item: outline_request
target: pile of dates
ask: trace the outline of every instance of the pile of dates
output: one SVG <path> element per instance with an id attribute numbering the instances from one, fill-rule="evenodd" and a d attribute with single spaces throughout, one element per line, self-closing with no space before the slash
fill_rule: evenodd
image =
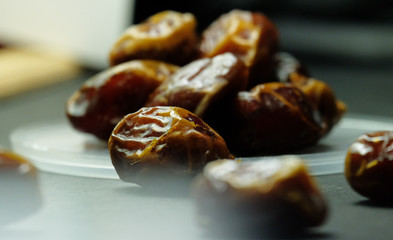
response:
<path id="1" fill-rule="evenodd" d="M 271 20 L 262 13 L 240 10 L 233 10 L 219 17 L 200 33 L 196 31 L 197 22 L 193 14 L 165 11 L 155 14 L 143 22 L 130 26 L 112 46 L 109 56 L 109 68 L 87 80 L 69 99 L 66 105 L 66 114 L 73 127 L 80 131 L 94 135 L 100 139 L 108 141 L 112 159 L 117 169 L 133 169 L 137 172 L 144 172 L 148 167 L 142 164 L 147 157 L 151 166 L 165 165 L 162 159 L 174 158 L 173 162 L 184 167 L 183 172 L 192 172 L 203 165 L 193 160 L 192 155 L 199 156 L 205 162 L 220 158 L 287 153 L 313 145 L 330 131 L 342 116 L 346 109 L 345 104 L 337 100 L 332 89 L 322 81 L 312 78 L 305 67 L 292 55 L 280 51 L 278 30 Z M 176 124 L 187 126 L 189 130 L 180 129 Z M 182 156 L 182 160 L 176 160 L 174 156 Z M 198 153 L 196 146 L 202 146 Z M 120 174 L 127 178 L 128 174 Z"/>

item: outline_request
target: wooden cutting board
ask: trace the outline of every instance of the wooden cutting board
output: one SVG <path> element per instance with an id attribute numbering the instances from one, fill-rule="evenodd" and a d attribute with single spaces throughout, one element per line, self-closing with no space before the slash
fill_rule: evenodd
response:
<path id="1" fill-rule="evenodd" d="M 0 51 L 0 99 L 25 92 L 26 91 L 52 84 L 69 79 L 76 76 L 80 72 L 81 68 L 77 61 L 71 57 L 58 54 L 29 49 L 11 48 L 2 48 Z"/>

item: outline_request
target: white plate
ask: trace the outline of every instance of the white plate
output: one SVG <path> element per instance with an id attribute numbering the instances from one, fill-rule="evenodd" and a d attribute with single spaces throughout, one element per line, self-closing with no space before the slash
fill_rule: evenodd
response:
<path id="1" fill-rule="evenodd" d="M 118 179 L 118 176 L 112 165 L 107 147 L 107 143 L 100 141 L 89 135 L 80 133 L 71 128 L 67 122 L 58 122 L 56 123 L 45 123 L 32 125 L 21 127 L 13 131 L 10 137 L 13 150 L 31 160 L 34 165 L 41 170 L 50 172 L 73 175 L 91 177 Z M 382 130 L 393 130 L 393 120 L 389 119 L 362 117 L 345 117 L 333 130 L 328 136 L 323 139 L 315 146 L 293 154 L 303 157 L 310 170 L 313 175 L 322 175 L 343 172 L 345 155 L 348 148 L 357 137 L 364 133 Z M 250 157 L 252 158 L 241 158 L 246 161 L 263 159 L 271 157 Z"/>

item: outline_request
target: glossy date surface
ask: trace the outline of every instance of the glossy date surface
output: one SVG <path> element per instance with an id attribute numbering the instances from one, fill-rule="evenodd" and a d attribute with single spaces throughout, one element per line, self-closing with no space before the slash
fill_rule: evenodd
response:
<path id="1" fill-rule="evenodd" d="M 292 73 L 290 77 L 290 82 L 301 90 L 305 94 L 309 101 L 313 104 L 319 115 L 322 126 L 325 134 L 327 134 L 332 129 L 334 125 L 338 123 L 346 111 L 346 105 L 341 101 L 337 99 L 333 91 L 329 85 L 322 81 L 312 78 L 305 77 L 296 73 Z"/>
<path id="2" fill-rule="evenodd" d="M 249 91 L 239 92 L 235 103 L 233 117 L 233 126 L 228 136 L 225 135 L 230 149 L 235 153 L 241 155 L 249 155 L 279 153 L 287 153 L 291 151 L 315 144 L 322 135 L 322 131 L 321 127 L 315 118 L 315 112 L 311 104 L 302 92 L 291 84 L 277 83 L 267 83 L 258 85 Z"/>
<path id="3" fill-rule="evenodd" d="M 234 10 L 222 15 L 207 28 L 202 32 L 202 39 L 199 47 L 200 57 L 212 57 L 227 52 L 231 52 L 240 58 L 250 70 L 250 80 L 248 85 L 252 87 L 259 83 L 266 82 L 273 65 L 273 54 L 278 50 L 278 30 L 270 20 L 265 15 L 261 13 L 242 10 Z"/>
<path id="4" fill-rule="evenodd" d="M 66 106 L 66 112 L 68 119 L 74 128 L 82 132 L 92 134 L 101 139 L 107 141 L 113 129 L 116 125 L 125 115 L 136 111 L 143 107 L 147 100 L 149 95 L 155 89 L 170 75 L 176 71 L 178 67 L 174 65 L 158 61 L 148 60 L 134 60 L 110 68 L 94 76 L 85 82 L 68 100 Z"/>
<path id="5" fill-rule="evenodd" d="M 210 58 L 205 58 L 194 61 L 181 68 L 174 74 L 165 80 L 151 95 L 146 105 L 147 107 L 158 106 L 175 106 L 184 108 L 192 112 L 201 117 L 213 107 L 218 109 L 220 104 L 228 104 L 229 100 L 235 96 L 237 92 L 245 89 L 247 84 L 248 75 L 248 71 L 243 62 L 231 53 L 226 53 Z"/>
<path id="6" fill-rule="evenodd" d="M 230 153 L 223 138 L 219 135 L 198 117 L 194 114 L 184 109 L 176 107 L 152 107 L 150 108 L 143 108 L 136 112 L 128 115 L 121 120 L 114 130 L 109 140 L 109 150 L 113 165 L 122 180 L 139 184 L 143 186 L 149 186 L 161 182 L 175 178 L 179 178 L 183 182 L 184 178 L 192 176 L 203 168 L 206 163 L 210 161 L 222 158 L 233 158 Z"/>
<path id="7" fill-rule="evenodd" d="M 196 20 L 192 13 L 183 13 L 172 11 L 164 11 L 153 15 L 143 22 L 129 27 L 115 43 L 110 52 L 110 57 L 109 61 L 112 66 L 127 61 L 137 59 L 152 59 L 159 60 L 178 65 L 182 65 L 187 63 L 194 58 L 196 47 L 197 36 L 195 31 L 196 25 Z"/>
<path id="8" fill-rule="evenodd" d="M 317 112 L 325 135 L 330 132 L 334 125 L 338 123 L 346 111 L 346 105 L 341 101 L 337 99 L 332 88 L 325 82 L 311 77 L 305 66 L 296 59 L 293 55 L 283 52 L 275 54 L 276 68 L 276 77 L 278 81 L 291 83 L 302 91 L 311 103 Z"/>
<path id="9" fill-rule="evenodd" d="M 391 201 L 393 197 L 393 131 L 381 131 L 364 134 L 360 136 L 349 148 L 345 160 L 345 175 L 348 182 L 355 191 L 368 198 L 381 201 Z"/>

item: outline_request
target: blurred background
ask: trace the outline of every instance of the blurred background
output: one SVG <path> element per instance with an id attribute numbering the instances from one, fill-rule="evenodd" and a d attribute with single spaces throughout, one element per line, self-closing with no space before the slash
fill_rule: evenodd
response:
<path id="1" fill-rule="evenodd" d="M 139 0 L 92 1 L 88 0 L 43 0 L 39 1 L 21 0 L 1 0 L 0 5 L 0 103 L 4 106 L 10 97 L 22 94 L 29 94 L 62 81 L 77 82 L 66 86 L 75 89 L 88 77 L 108 67 L 108 55 L 110 47 L 123 31 L 132 23 L 138 23 L 157 12 L 170 9 L 185 12 L 191 12 L 198 18 L 198 31 L 201 31 L 222 14 L 235 8 L 263 12 L 275 23 L 279 30 L 281 50 L 292 53 L 308 67 L 312 76 L 328 83 L 334 90 L 339 98 L 348 104 L 350 113 L 393 117 L 393 111 L 389 108 L 393 100 L 393 48 L 393 2 L 386 0 L 324 0 L 318 1 L 300 0 L 244 0 L 240 1 L 232 0 L 165 1 Z M 52 87 L 50 91 L 57 91 L 56 87 Z"/>

